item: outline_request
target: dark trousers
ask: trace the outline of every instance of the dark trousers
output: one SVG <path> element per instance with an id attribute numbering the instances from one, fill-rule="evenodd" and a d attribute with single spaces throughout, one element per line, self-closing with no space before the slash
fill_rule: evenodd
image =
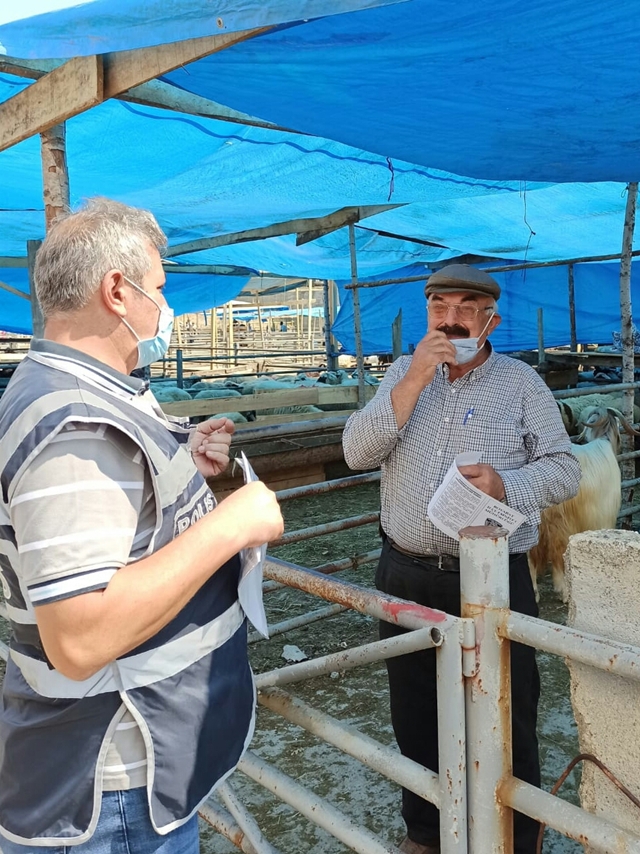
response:
<path id="1" fill-rule="evenodd" d="M 438 740 L 436 666 L 436 650 L 429 649 L 386 660 L 389 681 L 391 716 L 396 739 L 402 754 L 434 771 L 438 772 Z M 455 616 L 460 616 L 460 573 L 430 567 L 394 550 L 385 540 L 376 574 L 376 587 L 383 592 L 440 610 Z M 534 649 L 520 644 L 511 643 L 511 656 L 513 775 L 539 788 L 540 774 L 536 725 L 540 684 Z M 421 844 L 433 844 L 439 840 L 439 814 L 436 807 L 408 790 L 402 789 L 402 812 L 410 839 Z M 510 606 L 512 610 L 531 616 L 538 616 L 538 610 L 525 555 L 512 555 L 510 561 Z M 514 854 L 535 854 L 538 823 L 523 815 L 514 813 Z M 384 639 L 403 633 L 404 629 L 386 622 L 380 622 L 380 637 Z"/>

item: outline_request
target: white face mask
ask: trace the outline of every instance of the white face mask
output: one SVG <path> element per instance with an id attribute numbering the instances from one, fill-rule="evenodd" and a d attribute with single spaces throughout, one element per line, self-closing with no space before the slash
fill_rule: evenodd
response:
<path id="1" fill-rule="evenodd" d="M 174 320 L 174 310 L 166 306 L 160 306 L 152 296 L 129 278 L 123 278 L 153 302 L 159 310 L 158 326 L 156 334 L 153 338 L 141 339 L 124 317 L 122 320 L 138 341 L 138 358 L 135 368 L 141 368 L 160 360 L 165 356 L 170 344 Z"/>
<path id="2" fill-rule="evenodd" d="M 479 337 L 471 338 L 451 339 L 451 343 L 454 345 L 456 352 L 456 360 L 458 364 L 464 364 L 469 362 L 477 355 L 479 348 L 479 343 L 485 333 L 495 314 L 495 310 L 491 314 Z"/>

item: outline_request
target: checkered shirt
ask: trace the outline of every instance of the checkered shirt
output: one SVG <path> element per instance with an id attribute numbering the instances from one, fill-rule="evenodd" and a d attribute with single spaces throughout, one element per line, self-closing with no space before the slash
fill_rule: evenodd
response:
<path id="1" fill-rule="evenodd" d="M 486 362 L 450 383 L 446 364 L 438 367 L 433 381 L 423 390 L 407 423 L 398 431 L 390 392 L 407 371 L 412 357 L 403 356 L 391 365 L 372 402 L 349 418 L 342 437 L 346 462 L 353 469 L 382 468 L 381 497 L 381 525 L 388 536 L 403 549 L 418 554 L 459 555 L 459 543 L 438 530 L 427 517 L 427 505 L 457 454 L 470 450 L 481 454 L 480 462 L 493 466 L 500 474 L 505 486 L 506 503 L 526 515 L 526 521 L 510 538 L 510 552 L 527 552 L 537 542 L 541 509 L 573 497 L 579 488 L 580 469 L 550 390 L 532 368 L 522 362 L 492 351 Z"/>

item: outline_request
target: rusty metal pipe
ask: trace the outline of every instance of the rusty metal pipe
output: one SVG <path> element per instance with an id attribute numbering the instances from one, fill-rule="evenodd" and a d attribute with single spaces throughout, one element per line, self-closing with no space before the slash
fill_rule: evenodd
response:
<path id="1" fill-rule="evenodd" d="M 269 627 L 269 638 L 312 623 L 333 615 L 340 613 L 345 610 L 344 606 L 334 604 L 314 611 L 308 612 L 273 625 Z M 261 640 L 266 640 L 259 633 L 255 632 L 248 635 L 248 643 L 254 643 Z"/>
<path id="2" fill-rule="evenodd" d="M 238 764 L 239 770 L 287 803 L 309 820 L 324 829 L 359 854 L 400 854 L 395 846 L 383 843 L 378 837 L 368 830 L 359 826 L 326 800 L 301 785 L 272 765 L 267 763 L 249 750 Z"/>
<path id="3" fill-rule="evenodd" d="M 620 519 L 640 513 L 640 505 L 631 505 L 633 506 L 624 507 L 617 515 L 617 519 Z"/>
<path id="4" fill-rule="evenodd" d="M 561 399 L 578 397 L 596 393 L 598 394 L 613 393 L 630 389 L 640 388 L 640 382 L 627 382 L 600 386 L 591 386 L 565 390 L 553 390 L 552 394 L 556 399 L 561 398 Z"/>
<path id="5" fill-rule="evenodd" d="M 266 840 L 255 819 L 240 800 L 227 780 L 219 786 L 217 793 L 241 829 L 244 835 L 257 854 L 277 854 L 276 849 Z"/>
<path id="6" fill-rule="evenodd" d="M 301 421 L 256 427 L 243 428 L 235 433 L 233 441 L 235 447 L 238 443 L 275 438 L 282 436 L 288 437 L 295 434 L 321 432 L 325 432 L 331 429 L 342 429 L 346 423 L 348 416 L 337 416 L 320 419 Z"/>
<path id="7" fill-rule="evenodd" d="M 419 650 L 437 647 L 442 643 L 442 634 L 430 628 L 423 628 L 391 638 L 363 645 L 303 662 L 297 663 L 259 674 L 255 678 L 257 690 L 290 684 L 330 673 L 354 668 Z"/>
<path id="8" fill-rule="evenodd" d="M 362 565 L 378 560 L 381 553 L 381 549 L 378 549 L 333 562 L 323 564 L 312 568 L 313 571 L 324 574 L 332 574 L 341 571 L 351 569 L 355 569 Z M 263 583 L 263 594 L 282 588 L 286 585 L 272 581 L 268 581 Z"/>
<path id="9" fill-rule="evenodd" d="M 509 776 L 499 783 L 497 791 L 499 802 L 543 823 L 593 849 L 610 854 L 640 854 L 640 838 L 597 816 L 516 778 Z"/>
<path id="10" fill-rule="evenodd" d="M 278 501 L 283 502 L 291 499 L 318 495 L 363 484 L 380 482 L 381 476 L 381 471 L 375 471 L 362 474 L 310 484 L 302 486 L 278 491 L 275 493 Z"/>
<path id="11" fill-rule="evenodd" d="M 396 750 L 383 745 L 353 727 L 338 720 L 310 706 L 299 699 L 277 688 L 264 689 L 258 697 L 260 704 L 336 747 L 343 752 L 359 760 L 365 765 L 438 806 L 440 785 L 438 775 L 421 765 L 399 754 Z"/>
<path id="12" fill-rule="evenodd" d="M 507 532 L 501 528 L 483 526 L 465 528 L 460 531 L 460 569 L 462 616 L 475 622 L 476 664 L 474 675 L 466 681 L 466 699 L 467 774 L 469 851 L 485 854 L 504 854 L 513 850 L 513 824 L 510 810 L 495 801 L 497 783 L 512 771 L 510 656 L 509 643 L 497 636 L 496 627 L 501 615 L 501 609 L 509 608 L 509 553 Z M 441 823 L 441 835 L 447 828 Z"/>
<path id="13" fill-rule="evenodd" d="M 457 619 L 443 612 L 400 599 L 341 580 L 332 579 L 313 571 L 279 559 L 270 558 L 265 562 L 264 573 L 266 578 L 280 582 L 287 586 L 302 590 L 324 599 L 344 605 L 349 608 L 385 621 L 410 629 L 432 627 L 443 632 Z"/>
<path id="14" fill-rule="evenodd" d="M 640 681 L 640 647 L 593 635 L 571 628 L 513 612 L 505 613 L 497 629 L 500 636 L 550 653 L 569 658 L 573 661 L 597 668 L 634 681 Z"/>
<path id="15" fill-rule="evenodd" d="M 466 727 L 465 700 L 465 681 L 463 677 L 463 646 L 465 638 L 464 626 L 472 621 L 459 620 L 444 634 L 444 640 L 437 652 L 437 698 L 440 816 L 440 854 L 468 854 L 467 804 Z"/>
<path id="16" fill-rule="evenodd" d="M 198 812 L 199 816 L 218 832 L 229 840 L 236 847 L 246 854 L 257 854 L 255 849 L 248 840 L 229 812 L 220 805 L 210 800 L 201 805 Z"/>
<path id="17" fill-rule="evenodd" d="M 294 543 L 337 532 L 378 522 L 380 516 L 379 512 L 370 513 L 347 518 L 302 529 L 285 534 L 277 540 L 273 541 L 269 544 L 271 548 Z"/>

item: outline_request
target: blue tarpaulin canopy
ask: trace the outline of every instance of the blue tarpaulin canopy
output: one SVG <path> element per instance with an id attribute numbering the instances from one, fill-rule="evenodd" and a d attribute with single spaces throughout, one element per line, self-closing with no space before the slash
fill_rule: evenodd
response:
<path id="1" fill-rule="evenodd" d="M 430 0 L 416 0 L 390 5 L 373 2 L 217 2 L 212 9 L 187 0 L 159 9 L 156 0 L 95 0 L 77 6 L 55 1 L 53 12 L 0 26 L 0 41 L 9 53 L 43 57 L 59 57 L 144 46 L 193 34 L 223 31 L 274 24 L 285 25 L 166 76 L 173 85 L 282 125 L 342 141 L 246 126 L 111 100 L 66 122 L 72 203 L 98 193 L 153 210 L 173 245 L 299 218 L 324 216 L 346 206 L 398 204 L 396 208 L 361 220 L 355 229 L 360 276 L 380 276 L 416 263 L 425 274 L 430 266 L 461 254 L 534 261 L 614 253 L 620 250 L 625 201 L 624 181 L 638 177 L 640 116 L 635 109 L 638 84 L 637 20 L 627 2 L 610 9 L 595 2 L 534 0 L 525 6 L 497 0 L 483 6 L 464 0 L 450 8 Z M 178 257 L 182 263 L 232 265 L 278 275 L 347 279 L 350 267 L 346 228 L 298 247 L 294 235 L 224 246 Z M 39 140 L 31 138 L 0 154 L 0 256 L 24 256 L 26 240 L 44 236 Z M 176 311 L 203 309 L 237 296 L 247 278 L 174 275 L 168 283 Z M 27 301 L 0 291 L 0 308 L 5 328 L 29 330 Z M 388 325 L 398 311 L 382 307 L 414 286 L 364 292 L 377 306 L 375 319 Z M 530 337 L 515 302 L 498 335 Z M 557 283 L 537 290 L 538 297 L 562 302 L 556 271 L 537 271 L 534 278 Z M 0 75 L 0 102 L 29 85 L 24 79 Z M 0 269 L 0 280 L 24 290 L 26 271 Z M 505 282 L 505 293 L 531 286 L 534 270 Z M 597 290 L 613 287 L 613 280 L 599 268 L 590 275 L 603 277 Z M 388 327 L 372 349 L 387 349 Z M 548 183 L 575 180 L 601 183 Z"/>
<path id="2" fill-rule="evenodd" d="M 543 307 L 545 347 L 567 345 L 571 338 L 568 287 L 568 271 L 566 266 L 524 269 L 492 274 L 503 290 L 499 305 L 503 323 L 492 333 L 491 340 L 498 351 L 509 352 L 522 349 L 537 349 L 538 343 L 537 309 Z M 426 300 L 424 294 L 425 281 L 360 290 L 364 354 L 392 352 L 391 324 L 401 309 L 403 353 L 419 342 L 426 332 Z M 577 342 L 612 344 L 612 332 L 620 329 L 619 278 L 619 263 L 604 262 L 573 264 Z M 341 287 L 342 308 L 331 330 L 347 353 L 355 354 L 352 292 Z M 632 302 L 640 305 L 640 260 L 632 263 Z M 409 277 L 423 274 L 419 267 L 408 267 L 391 274 L 389 278 Z"/>
<path id="3" fill-rule="evenodd" d="M 141 48 L 189 39 L 278 25 L 378 6 L 390 0 L 271 0 L 256 3 L 249 0 L 218 0 L 204 4 L 201 0 L 172 0 L 169 5 L 163 0 L 86 0 L 82 4 L 75 0 L 24 0 L 19 3 L 6 4 L 0 11 L 0 53 L 27 58 L 65 58 Z"/>
<path id="4" fill-rule="evenodd" d="M 631 181 L 640 179 L 640 50 L 640 18 L 635 0 L 608 3 L 597 0 L 502 0 L 442 2 L 435 0 L 412 0 L 406 3 L 335 16 L 268 33 L 171 73 L 167 78 L 183 88 L 276 123 L 390 156 L 456 173 L 478 177 L 546 181 Z"/>

